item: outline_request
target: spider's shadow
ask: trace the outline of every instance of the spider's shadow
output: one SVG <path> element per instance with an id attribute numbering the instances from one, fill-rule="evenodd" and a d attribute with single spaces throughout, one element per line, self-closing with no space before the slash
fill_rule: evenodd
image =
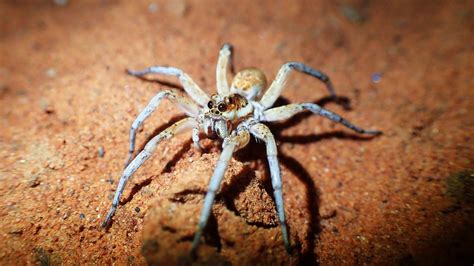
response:
<path id="1" fill-rule="evenodd" d="M 317 256 L 314 251 L 316 243 L 316 236 L 321 232 L 319 212 L 320 200 L 320 193 L 313 179 L 303 166 L 297 160 L 290 156 L 279 151 L 279 162 L 295 175 L 305 186 L 306 190 L 305 194 L 309 217 L 309 223 L 305 240 L 306 246 L 305 251 L 301 252 L 301 243 L 297 242 L 295 247 L 298 251 L 300 263 L 304 265 L 309 264 L 313 264 L 317 260 Z M 308 117 L 312 115 L 311 113 L 301 113 L 281 123 L 269 125 L 277 141 L 285 143 L 295 143 L 299 144 L 310 143 L 332 138 L 357 140 L 360 141 L 370 140 L 372 137 L 363 137 L 356 134 L 345 133 L 344 131 L 337 131 L 326 133 L 286 137 L 281 135 L 282 131 L 301 122 Z M 227 208 L 237 214 L 239 214 L 233 202 L 237 196 L 245 190 L 255 176 L 249 176 L 249 173 L 254 173 L 258 169 L 253 169 L 246 167 L 239 173 L 233 177 L 228 185 L 222 187 L 220 192 L 216 197 L 216 202 L 223 202 Z M 246 162 L 253 162 L 257 161 L 266 165 L 266 153 L 261 144 L 251 141 L 248 145 L 241 150 L 236 152 L 235 156 L 239 161 Z M 219 251 L 221 247 L 220 238 L 218 234 L 217 223 L 209 223 L 205 229 L 204 234 L 206 238 L 206 243 L 215 246 Z M 334 102 L 340 105 L 347 110 L 351 110 L 349 98 L 344 97 L 340 97 L 336 99 L 329 97 L 325 97 L 314 103 L 323 106 L 330 102 Z M 264 168 L 266 177 L 262 184 L 268 195 L 274 200 L 268 165 Z M 275 106 L 285 105 L 290 102 L 280 97 Z M 266 228 L 273 227 L 265 224 L 252 224 L 256 226 Z M 215 215 L 211 213 L 211 218 L 216 221 Z M 292 230 L 289 226 L 287 230 Z"/>
<path id="2" fill-rule="evenodd" d="M 284 165 L 291 172 L 303 183 L 306 189 L 305 195 L 309 216 L 309 224 L 305 240 L 307 248 L 301 253 L 301 243 L 296 243 L 295 247 L 298 251 L 300 263 L 304 265 L 310 265 L 317 261 L 317 256 L 314 251 L 316 243 L 316 237 L 321 231 L 319 214 L 320 198 L 320 192 L 308 171 L 297 160 L 290 156 L 279 151 L 278 156 L 280 164 Z M 282 132 L 287 128 L 294 126 L 301 122 L 313 114 L 309 112 L 304 113 L 300 113 L 280 123 L 269 124 L 269 126 L 277 141 L 284 143 L 295 143 L 299 144 L 310 143 L 332 138 L 359 140 L 367 140 L 371 137 L 362 137 L 355 134 L 351 134 L 340 131 L 326 133 L 297 136 L 282 136 Z M 252 140 L 248 146 L 237 152 L 235 156 L 241 161 L 260 161 L 266 164 L 266 153 L 264 148 L 255 146 L 263 146 Z M 340 97 L 336 98 L 330 97 L 325 97 L 313 103 L 323 106 L 328 103 L 333 102 L 341 106 L 346 110 L 351 110 L 350 100 L 346 97 Z M 264 181 L 264 188 L 274 201 L 273 193 L 273 189 L 269 178 L 270 172 L 267 165 L 265 176 L 267 177 Z M 243 184 L 241 178 L 233 178 L 228 187 L 239 186 L 241 191 L 250 183 L 250 179 Z M 291 103 L 280 96 L 275 104 L 275 107 Z M 288 231 L 292 230 L 287 223 Z M 236 197 L 239 193 L 234 193 Z"/>

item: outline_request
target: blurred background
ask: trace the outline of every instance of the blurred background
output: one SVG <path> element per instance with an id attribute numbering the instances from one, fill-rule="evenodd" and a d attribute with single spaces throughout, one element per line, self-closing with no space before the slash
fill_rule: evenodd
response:
<path id="1" fill-rule="evenodd" d="M 364 128 L 384 130 L 384 135 L 376 138 L 365 138 L 320 117 L 305 115 L 271 126 L 277 138 L 283 177 L 286 211 L 293 249 L 290 255 L 285 252 L 275 211 L 263 145 L 254 142 L 234 156 L 213 210 L 213 214 L 195 263 L 205 265 L 296 264 L 473 264 L 474 113 L 472 108 L 474 100 L 474 5 L 472 1 L 381 1 L 359 0 L 317 1 L 212 1 L 204 0 L 146 1 L 2 0 L 0 4 L 0 215 L 0 261 L 2 265 L 25 264 L 191 264 L 188 253 L 209 178 L 220 153 L 219 142 L 203 140 L 209 151 L 201 153 L 190 146 L 189 135 L 182 135 L 161 144 L 156 153 L 137 173 L 126 189 L 120 206 L 110 228 L 102 230 L 99 226 L 110 205 L 128 148 L 128 132 L 133 119 L 160 89 L 180 86 L 175 79 L 155 76 L 142 80 L 128 76 L 125 68 L 138 69 L 154 65 L 174 66 L 183 69 L 210 95 L 215 91 L 215 67 L 219 48 L 226 42 L 234 45 L 234 70 L 250 67 L 262 68 L 270 82 L 282 64 L 288 61 L 301 61 L 328 74 L 344 103 L 328 100 L 324 85 L 307 76 L 293 72 L 279 102 L 315 102 Z M 171 103 L 164 102 L 140 132 L 137 145 L 142 148 L 148 139 L 181 115 Z"/>

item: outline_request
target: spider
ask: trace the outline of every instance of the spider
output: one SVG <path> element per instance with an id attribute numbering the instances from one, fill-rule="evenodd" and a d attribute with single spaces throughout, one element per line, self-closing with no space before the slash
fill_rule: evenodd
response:
<path id="1" fill-rule="evenodd" d="M 134 173 L 152 154 L 163 139 L 168 139 L 181 132 L 192 129 L 192 140 L 197 149 L 203 149 L 199 143 L 201 130 L 209 137 L 223 138 L 222 152 L 212 175 L 201 212 L 197 229 L 192 243 L 191 254 L 195 253 L 209 218 L 214 200 L 230 160 L 235 151 L 244 147 L 249 143 L 251 135 L 265 143 L 274 197 L 284 245 L 287 251 L 292 252 L 286 224 L 282 191 L 282 185 L 280 169 L 277 156 L 277 146 L 271 130 L 262 122 L 269 122 L 287 119 L 296 114 L 305 111 L 310 111 L 343 125 L 360 134 L 377 135 L 383 132 L 376 130 L 365 130 L 351 123 L 340 116 L 313 103 L 304 103 L 292 104 L 271 108 L 280 95 L 292 70 L 296 70 L 316 78 L 325 83 L 330 95 L 335 99 L 336 95 L 332 83 L 327 75 L 302 63 L 296 62 L 289 62 L 282 65 L 276 77 L 264 94 L 260 97 L 261 92 L 266 88 L 266 78 L 263 72 L 255 68 L 244 69 L 236 74 L 229 88 L 227 74 L 231 58 L 232 48 L 231 44 L 224 44 L 219 53 L 216 72 L 216 81 L 217 93 L 209 97 L 187 74 L 178 68 L 161 66 L 153 66 L 140 71 L 127 70 L 128 74 L 139 77 L 149 74 L 159 74 L 173 76 L 178 78 L 190 99 L 175 90 L 163 90 L 156 94 L 145 108 L 134 121 L 130 130 L 130 146 L 127 160 L 113 199 L 111 208 L 101 226 L 106 228 L 116 210 L 127 182 Z M 162 99 L 167 99 L 177 104 L 180 109 L 189 116 L 175 123 L 151 139 L 132 161 L 137 130 L 158 106 Z"/>

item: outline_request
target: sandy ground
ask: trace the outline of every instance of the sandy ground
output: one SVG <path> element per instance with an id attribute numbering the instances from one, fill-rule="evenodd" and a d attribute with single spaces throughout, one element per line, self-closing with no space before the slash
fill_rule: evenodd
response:
<path id="1" fill-rule="evenodd" d="M 0 265 L 27 264 L 192 264 L 188 254 L 209 178 L 220 154 L 220 142 L 212 140 L 201 141 L 207 149 L 203 154 L 190 145 L 190 134 L 180 135 L 159 145 L 157 152 L 136 174 L 128 185 L 112 224 L 106 231 L 99 226 L 109 208 L 128 149 L 128 131 L 133 120 L 155 93 L 178 83 L 173 79 L 153 76 L 147 81 L 127 76 L 123 70 L 159 64 L 183 68 L 208 94 L 215 91 L 214 73 L 218 50 L 225 41 L 235 46 L 235 68 L 260 67 L 271 81 L 283 62 L 302 61 L 329 74 L 339 95 L 346 98 L 351 107 L 329 100 L 322 83 L 301 74 L 293 73 L 280 102 L 316 102 L 363 127 L 382 129 L 385 135 L 374 138 L 363 137 L 320 117 L 304 115 L 271 126 L 278 140 L 287 218 L 294 254 L 285 253 L 276 214 L 263 144 L 254 142 L 234 156 L 228 169 L 195 263 L 201 265 L 232 264 L 236 265 L 361 264 L 473 263 L 474 229 L 474 171 L 474 78 L 474 9 L 472 1 L 307 1 L 263 1 L 258 5 L 251 1 L 71 1 L 64 6 L 48 1 L 4 1 L 0 3 L 0 245 Z M 170 102 L 164 102 L 140 132 L 137 143 L 142 148 L 149 138 L 182 115 Z"/>

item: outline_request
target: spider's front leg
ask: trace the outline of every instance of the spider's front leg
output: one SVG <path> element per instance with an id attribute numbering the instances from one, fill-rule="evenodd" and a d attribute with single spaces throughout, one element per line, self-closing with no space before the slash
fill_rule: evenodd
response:
<path id="1" fill-rule="evenodd" d="M 187 94 L 197 103 L 202 106 L 205 106 L 209 100 L 209 96 L 192 80 L 190 76 L 185 73 L 180 69 L 172 67 L 156 66 L 152 66 L 140 71 L 127 70 L 128 74 L 139 77 L 141 77 L 147 74 L 160 74 L 165 75 L 174 76 L 178 78 Z"/>
<path id="2" fill-rule="evenodd" d="M 135 148 L 136 134 L 138 129 L 141 125 L 155 110 L 158 106 L 162 99 L 166 98 L 173 102 L 177 103 L 180 109 L 185 112 L 188 116 L 197 117 L 199 111 L 199 107 L 193 102 L 189 99 L 183 96 L 178 92 L 174 90 L 165 90 L 156 94 L 142 112 L 137 117 L 132 124 L 130 131 L 130 144 L 128 156 L 125 164 L 125 168 L 129 164 L 132 158 Z"/>
<path id="3" fill-rule="evenodd" d="M 112 206 L 107 215 L 106 218 L 102 224 L 102 227 L 106 227 L 114 214 L 117 207 L 126 184 L 129 179 L 135 172 L 152 154 L 161 140 L 170 138 L 173 136 L 190 128 L 196 127 L 198 125 L 197 121 L 193 118 L 186 118 L 177 122 L 160 133 L 149 141 L 145 146 L 143 150 L 136 157 L 125 169 L 122 174 L 113 199 Z"/>
<path id="4" fill-rule="evenodd" d="M 336 98 L 336 94 L 332 84 L 328 76 L 322 72 L 314 69 L 302 63 L 296 62 L 288 62 L 281 67 L 275 79 L 270 86 L 267 91 L 262 97 L 259 103 L 266 109 L 271 108 L 280 95 L 285 85 L 290 73 L 293 69 L 316 78 L 320 80 L 325 83 L 328 90 L 330 94 L 333 98 Z"/>
<path id="5" fill-rule="evenodd" d="M 248 144 L 250 139 L 250 135 L 247 129 L 243 128 L 238 128 L 235 134 L 230 135 L 224 139 L 223 148 L 222 152 L 220 156 L 213 174 L 210 180 L 209 186 L 204 201 L 203 207 L 200 216 L 199 221 L 198 228 L 195 234 L 191 250 L 191 254 L 194 255 L 197 247 L 200 241 L 204 228 L 205 228 L 209 218 L 216 193 L 219 188 L 227 167 L 234 151 L 243 147 Z"/>
<path id="6" fill-rule="evenodd" d="M 282 184 L 280 168 L 278 161 L 277 154 L 277 148 L 276 143 L 274 137 L 269 128 L 265 125 L 261 123 L 257 123 L 257 124 L 250 126 L 250 131 L 255 137 L 264 141 L 266 145 L 267 158 L 268 160 L 270 171 L 272 184 L 277 211 L 281 228 L 283 241 L 286 249 L 288 253 L 291 253 L 291 249 L 286 222 L 284 207 L 283 197 L 282 192 Z"/>
<path id="7" fill-rule="evenodd" d="M 367 130 L 359 127 L 353 124 L 339 115 L 321 107 L 319 105 L 312 103 L 301 103 L 299 104 L 291 104 L 287 105 L 266 110 L 263 114 L 263 121 L 274 121 L 283 120 L 289 118 L 298 113 L 303 111 L 308 110 L 316 114 L 326 117 L 335 122 L 340 123 L 345 126 L 360 134 L 377 135 L 382 134 L 382 131 L 376 130 Z"/>

